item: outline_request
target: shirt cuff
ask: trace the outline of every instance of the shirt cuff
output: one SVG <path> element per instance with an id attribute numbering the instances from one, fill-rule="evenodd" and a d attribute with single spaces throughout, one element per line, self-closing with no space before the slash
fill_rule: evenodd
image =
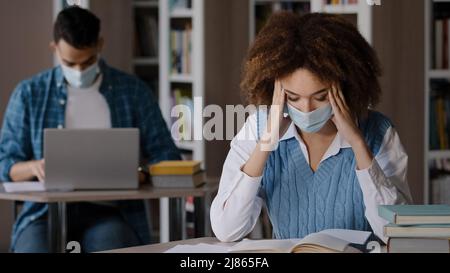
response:
<path id="1" fill-rule="evenodd" d="M 12 180 L 10 176 L 10 171 L 13 165 L 17 162 L 12 159 L 7 159 L 3 161 L 0 167 L 0 182 L 12 182 Z"/>
<path id="2" fill-rule="evenodd" d="M 359 183 L 366 181 L 370 181 L 372 180 L 370 174 L 369 170 L 373 168 L 375 159 L 373 160 L 371 164 L 368 168 L 360 170 L 356 167 L 355 166 L 355 170 L 358 180 L 361 182 Z"/>

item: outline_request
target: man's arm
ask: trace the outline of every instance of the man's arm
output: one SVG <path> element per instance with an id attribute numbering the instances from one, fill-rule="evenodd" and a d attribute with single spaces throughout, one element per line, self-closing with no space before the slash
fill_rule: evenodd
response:
<path id="1" fill-rule="evenodd" d="M 0 181 L 6 182 L 19 181 L 28 181 L 40 176 L 43 177 L 38 163 L 35 161 L 29 161 L 32 157 L 30 126 L 28 102 L 29 91 L 30 87 L 22 83 L 14 91 L 11 97 L 6 110 L 2 129 L 0 135 Z"/>
<path id="2" fill-rule="evenodd" d="M 167 126 L 163 118 L 158 104 L 152 93 L 144 84 L 140 84 L 140 90 L 138 90 L 139 97 L 138 104 L 138 123 L 141 135 L 141 145 L 143 154 L 150 164 L 165 160 L 180 160 L 181 158 L 179 150 L 175 145 Z"/>

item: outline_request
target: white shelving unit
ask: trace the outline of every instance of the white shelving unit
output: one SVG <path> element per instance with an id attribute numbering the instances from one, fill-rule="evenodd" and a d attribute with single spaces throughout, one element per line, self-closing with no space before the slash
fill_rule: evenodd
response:
<path id="1" fill-rule="evenodd" d="M 271 4 L 273 13 L 284 9 L 283 6 L 287 3 L 297 4 L 304 3 L 309 3 L 310 7 L 310 12 L 321 12 L 346 15 L 355 15 L 357 18 L 357 25 L 359 30 L 369 43 L 372 43 L 372 7 L 368 5 L 366 0 L 358 0 L 357 4 L 345 4 L 334 5 L 326 4 L 326 0 L 292 0 L 288 1 L 284 0 L 250 0 L 250 16 L 249 14 L 250 22 L 250 41 L 254 40 L 256 29 L 255 23 L 256 19 L 255 17 L 256 5 L 264 5 Z"/>
<path id="2" fill-rule="evenodd" d="M 366 0 L 358 0 L 357 4 L 352 4 L 342 5 L 344 4 L 336 5 L 327 5 L 324 0 L 311 0 L 311 8 L 312 12 L 323 12 L 337 14 L 353 14 L 357 16 L 357 24 L 358 28 L 361 33 L 369 43 L 372 43 L 372 6 L 368 4 Z"/>
<path id="3" fill-rule="evenodd" d="M 82 7 L 87 8 L 89 8 L 90 4 L 90 0 L 74 0 L 70 1 L 64 0 L 53 0 L 53 12 L 54 18 L 55 20 L 58 14 L 62 9 L 65 5 L 69 5 L 69 3 L 76 3 Z"/>
<path id="4" fill-rule="evenodd" d="M 437 3 L 450 3 L 450 0 L 435 0 L 431 1 L 425 1 L 425 77 L 424 97 L 425 109 L 425 121 L 424 152 L 424 202 L 427 204 L 433 203 L 431 195 L 431 189 L 432 187 L 430 179 L 430 161 L 438 159 L 450 159 L 450 150 L 431 150 L 430 145 L 430 110 L 431 80 L 436 79 L 445 79 L 450 80 L 450 69 L 434 69 L 432 55 L 434 43 L 434 10 L 433 6 Z"/>
<path id="5" fill-rule="evenodd" d="M 193 10 L 189 9 L 175 9 L 171 12 L 170 17 L 173 18 L 191 18 L 195 15 L 193 15 Z"/>
<path id="6" fill-rule="evenodd" d="M 133 61 L 133 65 L 136 66 L 157 66 L 159 63 L 159 61 L 157 57 L 141 58 L 143 57 L 135 57 Z"/>
<path id="7" fill-rule="evenodd" d="M 202 135 L 203 123 L 201 113 L 204 103 L 204 4 L 204 0 L 192 0 L 192 8 L 173 8 L 169 6 L 169 1 L 161 1 L 159 8 L 160 16 L 159 22 L 160 28 L 160 75 L 159 102 L 164 118 L 170 127 L 172 123 L 171 110 L 171 98 L 174 84 L 183 84 L 190 87 L 192 91 L 192 99 L 196 98 L 196 101 L 201 103 L 195 106 L 193 116 L 193 138 L 196 140 L 188 141 L 176 141 L 178 148 L 184 151 L 192 153 L 192 159 L 204 162 L 205 156 L 205 144 Z M 172 28 L 172 23 L 176 20 L 182 20 L 188 22 L 192 25 L 191 52 L 191 74 L 172 74 L 171 69 L 170 49 L 171 41 L 170 32 Z"/>
<path id="8" fill-rule="evenodd" d="M 189 86 L 192 93 L 192 100 L 196 102 L 192 119 L 194 123 L 193 134 L 194 141 L 176 141 L 175 143 L 180 150 L 191 154 L 191 159 L 203 162 L 203 169 L 205 158 L 205 142 L 202 137 L 203 131 L 202 132 L 203 124 L 202 113 L 204 102 L 204 86 L 205 82 L 204 77 L 204 0 L 192 0 L 192 7 L 180 9 L 170 7 L 170 1 L 162 0 L 159 6 L 159 66 L 160 70 L 159 77 L 159 104 L 164 118 L 170 129 L 172 122 L 171 112 L 172 110 L 172 94 L 174 85 L 181 84 Z M 174 21 L 185 21 L 190 23 L 192 27 L 191 47 L 191 74 L 173 74 L 171 65 L 171 32 Z M 166 227 L 170 225 L 169 211 L 169 198 L 160 198 L 160 219 L 161 225 Z M 161 229 L 160 238 L 160 242 L 168 242 L 170 235 L 167 229 Z M 186 226 L 181 227 L 182 233 L 182 238 L 186 238 Z M 186 206 L 182 206 L 182 210 L 181 214 L 185 215 Z M 181 222 L 186 225 L 186 220 Z"/>

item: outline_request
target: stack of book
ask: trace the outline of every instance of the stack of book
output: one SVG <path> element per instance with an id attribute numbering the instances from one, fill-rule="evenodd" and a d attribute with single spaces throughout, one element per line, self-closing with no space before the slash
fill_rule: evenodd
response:
<path id="1" fill-rule="evenodd" d="M 393 253 L 450 253 L 450 205 L 381 205 L 378 211 L 379 215 L 390 223 L 384 227 L 384 236 L 388 237 L 388 252 Z"/>
<path id="2" fill-rule="evenodd" d="M 163 161 L 149 166 L 149 170 L 151 177 L 152 183 L 154 187 L 163 188 L 194 188 L 199 186 L 205 183 L 205 173 L 201 169 L 201 161 Z"/>

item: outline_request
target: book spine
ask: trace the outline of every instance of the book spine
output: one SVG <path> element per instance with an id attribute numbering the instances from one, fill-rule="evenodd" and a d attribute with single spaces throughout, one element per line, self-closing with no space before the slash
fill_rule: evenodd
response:
<path id="1" fill-rule="evenodd" d="M 378 212 L 379 216 L 386 220 L 390 223 L 391 223 L 395 224 L 396 220 L 396 215 L 395 213 L 384 206 L 379 206 L 378 208 Z"/>
<path id="2" fill-rule="evenodd" d="M 388 227 L 387 229 L 385 226 L 384 235 L 384 236 L 388 237 L 405 238 L 412 238 L 410 237 L 419 238 L 450 238 L 450 230 L 442 231 L 437 231 L 431 230 L 424 228 L 423 230 L 419 229 L 412 231 L 405 230 L 405 231 L 398 230 L 394 230 L 394 229 Z"/>

